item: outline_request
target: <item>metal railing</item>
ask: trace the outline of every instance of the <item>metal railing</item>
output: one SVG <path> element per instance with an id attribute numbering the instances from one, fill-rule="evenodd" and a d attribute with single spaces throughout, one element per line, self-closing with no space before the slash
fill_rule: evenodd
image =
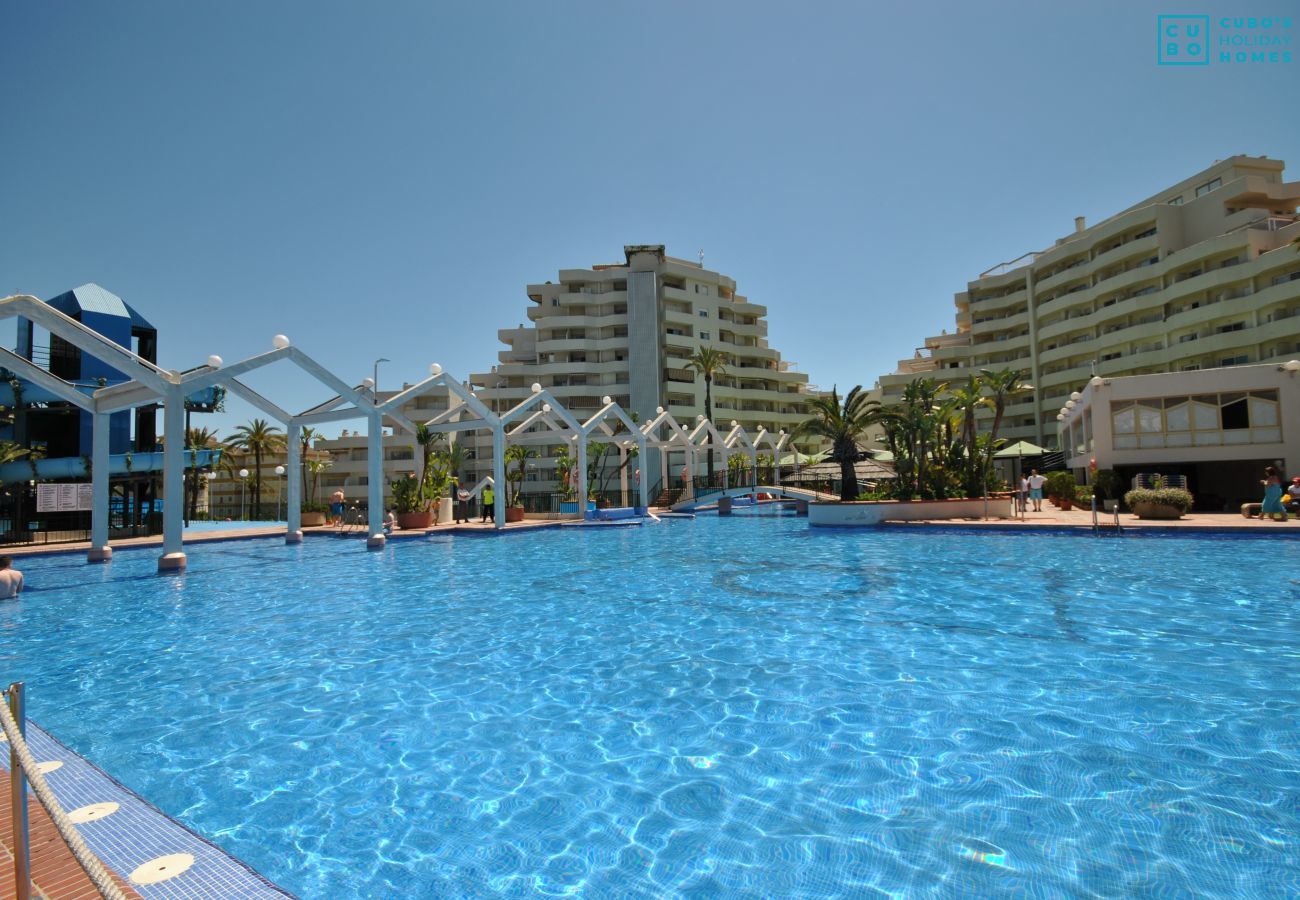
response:
<path id="1" fill-rule="evenodd" d="M 48 786 L 25 741 L 26 721 L 23 682 L 14 682 L 4 693 L 6 702 L 0 704 L 0 724 L 10 744 L 10 797 L 12 821 L 15 895 L 18 900 L 27 900 L 31 897 L 32 877 L 30 866 L 30 838 L 27 808 L 26 786 L 29 782 L 37 798 L 75 859 L 102 897 L 108 900 L 126 900 L 126 896 L 118 887 L 103 864 L 86 845 Z"/>

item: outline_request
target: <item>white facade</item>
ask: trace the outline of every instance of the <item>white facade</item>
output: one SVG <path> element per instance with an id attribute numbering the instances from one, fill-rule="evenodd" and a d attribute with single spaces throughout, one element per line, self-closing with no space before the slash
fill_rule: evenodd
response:
<path id="1" fill-rule="evenodd" d="M 1001 435 L 1050 445 L 1056 409 L 1094 373 L 1107 377 L 1202 370 L 1289 359 L 1300 353 L 1300 254 L 1293 242 L 1300 234 L 1300 182 L 1284 180 L 1284 162 L 1265 157 L 1233 156 L 1191 176 L 1090 227 L 1078 218 L 1075 230 L 1046 249 L 1028 253 L 985 271 L 956 296 L 955 332 L 927 338 L 912 359 L 901 360 L 895 373 L 880 377 L 876 397 L 887 403 L 895 400 L 908 382 L 921 376 L 956 382 L 983 369 L 1024 369 L 1034 391 L 1007 407 Z"/>
<path id="2" fill-rule="evenodd" d="M 713 417 L 720 423 L 735 421 L 750 433 L 790 431 L 807 417 L 806 404 L 816 391 L 767 341 L 766 309 L 737 293 L 735 280 L 696 263 L 667 256 L 662 245 L 625 246 L 625 263 L 559 270 L 557 281 L 527 286 L 529 324 L 498 332 L 507 349 L 500 352 L 498 365 L 469 379 L 483 402 L 493 409 L 505 409 L 526 398 L 536 382 L 580 417 L 600 408 L 606 395 L 648 423 L 662 406 L 684 424 L 705 413 L 705 382 L 686 363 L 700 347 L 715 347 L 727 357 L 726 370 L 712 385 Z M 476 458 L 473 471 L 486 473 L 491 453 L 485 436 L 466 440 Z M 543 489 L 555 481 L 544 453 L 531 477 Z"/>
<path id="3" fill-rule="evenodd" d="M 1126 478 L 1141 472 L 1187 475 L 1194 494 L 1221 497 L 1225 508 L 1257 496 L 1263 466 L 1270 465 L 1289 475 L 1300 474 L 1300 361 L 1152 375 L 1092 379 L 1071 407 L 1059 413 L 1060 439 L 1069 467 L 1083 476 L 1095 461 L 1096 469 L 1114 469 Z"/>

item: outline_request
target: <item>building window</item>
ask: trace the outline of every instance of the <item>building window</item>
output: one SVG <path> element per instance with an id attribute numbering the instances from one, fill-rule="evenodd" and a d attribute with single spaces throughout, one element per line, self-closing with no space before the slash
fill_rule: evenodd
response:
<path id="1" fill-rule="evenodd" d="M 1247 364 L 1249 361 L 1249 356 L 1243 354 L 1221 359 L 1219 363 L 1220 367 L 1227 367 Z"/>
<path id="2" fill-rule="evenodd" d="M 708 310 L 700 309 L 697 314 L 701 317 L 707 318 L 709 315 Z"/>
<path id="3" fill-rule="evenodd" d="M 707 341 L 711 339 L 710 332 L 701 331 L 699 334 L 699 339 L 702 341 Z"/>
<path id="4" fill-rule="evenodd" d="M 710 292 L 708 285 L 695 284 L 694 287 L 695 293 L 700 294 L 708 295 Z"/>
<path id="5" fill-rule="evenodd" d="M 1181 195 L 1170 199 L 1167 201 L 1168 205 L 1179 206 L 1177 205 L 1182 205 L 1184 201 Z"/>
<path id="6" fill-rule="evenodd" d="M 1197 187 L 1195 193 L 1196 197 L 1202 196 L 1220 187 L 1221 185 L 1221 178 L 1216 178 L 1209 182 Z"/>

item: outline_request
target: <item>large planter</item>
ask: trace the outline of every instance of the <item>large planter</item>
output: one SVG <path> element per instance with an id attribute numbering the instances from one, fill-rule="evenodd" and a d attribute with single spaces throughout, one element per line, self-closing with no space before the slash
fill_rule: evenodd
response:
<path id="1" fill-rule="evenodd" d="M 1181 519 L 1183 513 L 1179 508 L 1171 505 L 1147 502 L 1140 502 L 1134 505 L 1133 513 L 1140 519 L 1169 520 Z"/>
<path id="2" fill-rule="evenodd" d="M 432 510 L 423 510 L 425 511 L 395 514 L 398 527 L 403 530 L 417 530 L 428 529 L 433 524 L 433 515 Z"/>
<path id="3" fill-rule="evenodd" d="M 515 523 L 524 521 L 525 511 L 521 505 L 517 507 L 506 507 L 505 512 L 505 519 L 507 523 Z"/>
<path id="4" fill-rule="evenodd" d="M 326 520 L 324 512 L 315 511 L 313 512 L 302 512 L 300 522 L 301 526 L 306 527 L 312 527 L 323 526 Z"/>

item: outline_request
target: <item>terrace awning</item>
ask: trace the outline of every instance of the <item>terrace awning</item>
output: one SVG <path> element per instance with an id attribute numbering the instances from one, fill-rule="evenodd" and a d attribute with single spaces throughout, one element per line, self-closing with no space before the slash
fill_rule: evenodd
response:
<path id="1" fill-rule="evenodd" d="M 796 483 L 834 481 L 841 477 L 841 465 L 837 462 L 821 462 L 801 469 L 797 474 L 788 475 L 782 479 L 782 483 Z M 892 465 L 874 460 L 862 460 L 854 464 L 855 475 L 861 481 L 877 481 L 894 479 L 896 475 Z"/>

